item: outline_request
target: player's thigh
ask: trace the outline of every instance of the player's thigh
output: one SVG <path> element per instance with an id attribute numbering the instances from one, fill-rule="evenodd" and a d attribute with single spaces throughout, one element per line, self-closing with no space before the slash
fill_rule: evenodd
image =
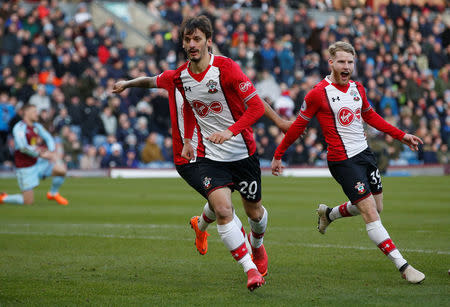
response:
<path id="1" fill-rule="evenodd" d="M 360 163 L 366 165 L 366 172 L 369 182 L 371 191 L 374 195 L 382 193 L 382 184 L 381 175 L 376 162 L 376 159 L 373 153 L 368 149 L 364 151 L 359 155 Z"/>
<path id="2" fill-rule="evenodd" d="M 238 190 L 242 197 L 244 199 L 249 202 L 257 203 L 260 202 L 261 198 L 262 189 L 261 184 L 261 171 L 260 167 L 259 160 L 255 154 L 245 159 L 233 162 L 229 162 L 232 170 L 234 186 L 236 190 Z"/>
<path id="3" fill-rule="evenodd" d="M 335 161 L 329 161 L 328 164 L 330 172 L 335 180 L 341 185 L 342 189 L 350 201 L 354 204 L 356 204 L 360 201 L 370 196 L 371 194 L 370 186 L 366 174 L 366 166 L 354 162 L 348 159 L 344 161 L 333 162 Z"/>
<path id="4" fill-rule="evenodd" d="M 229 188 L 233 191 L 233 180 L 231 171 L 227 163 L 223 162 L 215 161 L 209 159 L 203 158 L 199 158 L 197 164 L 198 162 L 198 168 L 200 179 L 201 184 L 207 196 L 214 191 L 218 189 L 225 188 Z"/>
<path id="5" fill-rule="evenodd" d="M 16 169 L 16 175 L 20 190 L 23 192 L 24 191 L 32 190 L 33 189 L 39 185 L 40 179 L 38 169 L 35 163 L 35 165 L 29 167 L 19 168 Z"/>
<path id="6" fill-rule="evenodd" d="M 182 165 L 178 165 L 177 164 L 176 169 L 180 176 L 193 188 L 206 199 L 207 199 L 207 195 L 203 185 L 201 179 L 199 171 L 198 162 L 193 162 L 195 163 L 190 163 Z"/>

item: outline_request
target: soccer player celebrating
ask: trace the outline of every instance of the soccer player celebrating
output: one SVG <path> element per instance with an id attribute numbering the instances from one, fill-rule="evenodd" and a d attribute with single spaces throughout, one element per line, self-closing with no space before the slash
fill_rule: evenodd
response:
<path id="1" fill-rule="evenodd" d="M 316 115 L 321 126 L 326 141 L 328 145 L 328 164 L 331 174 L 340 185 L 350 201 L 337 208 L 341 215 L 355 215 L 359 212 L 364 220 L 369 237 L 395 265 L 405 279 L 411 283 L 419 283 L 425 279 L 425 275 L 408 264 L 394 244 L 381 222 L 377 209 L 381 210 L 383 203 L 381 177 L 373 154 L 368 147 L 363 128 L 362 119 L 373 127 L 390 135 L 408 146 L 413 150 L 417 150 L 421 139 L 411 134 L 407 134 L 386 122 L 372 108 L 367 100 L 364 88 L 360 83 L 350 80 L 354 67 L 354 60 L 356 53 L 352 45 L 345 42 L 336 42 L 329 47 L 331 74 L 315 86 L 306 96 L 298 116 L 286 134 L 283 140 L 276 150 L 272 163 L 272 173 L 277 176 L 282 173 L 282 166 L 281 159 L 287 148 L 301 135 L 311 118 Z M 319 205 L 318 213 L 321 219 L 328 219 L 329 224 L 332 214 L 337 214 L 324 205 Z M 318 230 L 322 227 L 323 232 L 328 224 L 320 225 Z"/>
<path id="2" fill-rule="evenodd" d="M 5 193 L 0 194 L 0 203 L 23 204 L 31 205 L 34 200 L 34 188 L 39 185 L 40 180 L 53 175 L 52 184 L 50 190 L 47 194 L 47 199 L 54 200 L 61 205 L 68 205 L 68 200 L 63 197 L 59 194 L 59 188 L 63 184 L 66 171 L 66 167 L 60 164 L 56 164 L 57 158 L 55 150 L 55 143 L 51 135 L 38 122 L 38 114 L 36 106 L 28 104 L 23 107 L 23 119 L 16 124 L 13 128 L 13 134 L 15 146 L 14 158 L 17 178 L 22 194 L 17 194 L 9 195 Z"/>
<path id="3" fill-rule="evenodd" d="M 212 44 L 212 27 L 209 19 L 204 16 L 185 19 L 181 27 L 183 46 L 190 60 L 177 69 L 173 77 L 176 86 L 184 98 L 184 113 L 185 135 L 182 156 L 191 161 L 195 156 L 191 142 L 192 136 L 195 126 L 200 136 L 196 152 L 201 180 L 208 196 L 208 200 L 215 212 L 217 219 L 217 229 L 222 240 L 233 256 L 243 267 L 248 277 L 247 287 L 252 291 L 266 282 L 260 272 L 267 268 L 267 255 L 264 248 L 263 239 L 267 224 L 267 212 L 261 204 L 261 173 L 258 159 L 255 154 L 256 146 L 251 127 L 264 113 L 264 106 L 253 85 L 235 62 L 228 58 L 214 55 L 208 52 Z M 251 259 L 242 234 L 233 219 L 233 207 L 231 199 L 232 189 L 238 189 L 251 227 L 250 241 L 255 263 Z M 259 261 L 259 272 L 256 266 Z"/>
<path id="4" fill-rule="evenodd" d="M 196 162 L 197 152 L 204 152 L 203 137 L 196 126 L 192 133 L 192 137 L 189 141 L 192 150 L 193 156 L 189 156 L 190 161 L 182 157 L 182 151 L 184 144 L 185 133 L 183 119 L 184 92 L 192 92 L 192 88 L 188 86 L 181 86 L 180 81 L 181 72 L 186 70 L 187 65 L 185 63 L 182 70 L 168 70 L 155 77 L 141 77 L 126 81 L 120 81 L 115 84 L 113 88 L 113 93 L 119 93 L 128 88 L 132 87 L 155 88 L 163 88 L 167 90 L 169 95 L 169 104 L 172 126 L 172 130 L 174 161 L 177 170 L 181 177 L 198 192 L 206 198 L 208 198 L 207 193 L 204 187 L 204 180 L 201 179 L 199 172 L 198 162 Z M 208 234 L 206 231 L 208 225 L 216 220 L 216 215 L 211 205 L 207 202 L 201 215 L 192 218 L 190 223 L 196 234 L 195 244 L 200 254 L 204 255 L 207 251 L 207 238 Z M 251 219 L 251 225 L 257 225 L 252 230 L 251 238 L 252 244 L 252 250 L 254 254 L 254 260 L 259 272 L 264 275 L 267 271 L 267 258 L 262 241 L 263 232 L 254 230 L 260 225 L 264 225 L 266 219 L 261 223 L 255 222 Z M 212 34 L 212 28 L 208 19 L 205 16 L 194 19 L 201 24 L 201 28 L 198 28 L 201 40 L 206 49 L 202 50 L 204 58 L 209 55 L 208 50 L 211 45 L 210 41 Z M 268 104 L 264 104 L 265 115 L 273 121 L 282 131 L 286 132 L 292 122 L 281 119 Z M 252 271 L 248 274 L 254 279 L 249 279 L 248 286 L 253 289 L 254 285 L 262 282 L 260 277 Z M 243 92 L 248 91 L 248 94 L 254 95 L 254 89 L 249 80 L 244 76 L 246 81 L 242 85 Z M 242 224 L 238 217 L 233 212 L 233 219 L 239 230 L 243 231 Z M 213 80 L 210 84 L 212 88 L 207 90 L 214 93 L 216 86 L 212 84 Z M 252 183 L 251 190 L 256 192 L 255 188 L 257 183 Z M 244 183 L 239 188 L 245 190 Z M 225 60 L 225 58 L 220 57 L 219 61 Z M 239 68 L 238 72 L 243 75 Z M 220 106 L 217 103 L 213 106 Z M 184 34 L 185 25 L 182 32 Z M 241 253 L 243 258 L 245 254 Z M 238 243 L 238 247 L 242 245 Z"/>

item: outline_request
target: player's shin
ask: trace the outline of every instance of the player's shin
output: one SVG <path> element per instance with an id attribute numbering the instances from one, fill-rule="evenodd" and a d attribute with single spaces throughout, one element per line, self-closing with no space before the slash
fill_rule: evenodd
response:
<path id="1" fill-rule="evenodd" d="M 380 220 L 379 220 L 366 224 L 366 229 L 368 233 L 369 237 L 380 249 L 395 265 L 400 271 L 407 263 L 392 241 L 388 233 L 382 224 Z"/>
<path id="2" fill-rule="evenodd" d="M 214 212 L 210 207 L 209 203 L 207 202 L 204 207 L 202 214 L 199 216 L 198 223 L 198 228 L 202 231 L 206 231 L 207 227 L 216 220 L 216 216 Z"/>
<path id="3" fill-rule="evenodd" d="M 19 205 L 23 205 L 24 203 L 24 199 L 22 194 L 14 194 L 10 195 L 4 194 L 4 196 L 0 195 L 0 199 L 1 199 L 0 203 L 6 203 Z"/>
<path id="4" fill-rule="evenodd" d="M 263 243 L 264 234 L 266 230 L 267 226 L 268 214 L 266 210 L 263 206 L 261 206 L 263 210 L 263 214 L 260 220 L 259 221 L 255 221 L 249 218 L 248 220 L 250 224 L 251 228 L 251 231 L 250 242 L 253 248 L 259 248 Z"/>
<path id="5" fill-rule="evenodd" d="M 256 269 L 256 265 L 252 261 L 250 255 L 246 246 L 243 234 L 234 220 L 226 224 L 221 225 L 217 225 L 218 232 L 221 238 L 225 245 L 230 251 L 234 259 L 243 266 L 244 272 L 247 272 L 252 269 Z"/>
<path id="6" fill-rule="evenodd" d="M 51 183 L 50 193 L 53 195 L 57 194 L 59 191 L 59 189 L 64 182 L 65 181 L 65 177 L 59 176 L 54 176 L 52 179 L 52 185 Z"/>
<path id="7" fill-rule="evenodd" d="M 344 217 L 349 217 L 353 216 L 360 215 L 360 212 L 357 206 L 352 204 L 351 201 L 348 201 L 344 203 L 331 209 L 331 210 L 328 215 L 329 220 L 332 221 Z"/>

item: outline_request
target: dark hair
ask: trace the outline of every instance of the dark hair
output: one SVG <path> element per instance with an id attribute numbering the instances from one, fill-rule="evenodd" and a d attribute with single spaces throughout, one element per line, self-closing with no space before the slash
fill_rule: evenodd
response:
<path id="1" fill-rule="evenodd" d="M 193 17 L 189 17 L 184 20 L 180 28 L 180 36 L 183 40 L 185 34 L 191 35 L 189 34 L 191 34 L 197 29 L 204 33 L 206 37 L 206 39 L 208 39 L 212 38 L 213 30 L 212 25 L 209 19 L 204 15 L 199 15 L 201 16 Z"/>
<path id="2" fill-rule="evenodd" d="M 24 112 L 29 109 L 32 108 L 36 108 L 36 105 L 28 103 L 27 103 L 23 105 L 22 110 Z"/>

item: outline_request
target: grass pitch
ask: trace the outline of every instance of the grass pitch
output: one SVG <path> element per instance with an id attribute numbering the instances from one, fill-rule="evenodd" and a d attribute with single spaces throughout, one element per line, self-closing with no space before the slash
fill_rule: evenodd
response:
<path id="1" fill-rule="evenodd" d="M 369 240 L 361 217 L 342 219 L 331 224 L 326 235 L 320 235 L 316 229 L 317 218 L 315 210 L 320 201 L 334 206 L 345 201 L 345 196 L 334 179 L 263 177 L 263 202 L 269 213 L 269 226 L 264 240 L 269 257 L 269 272 L 266 285 L 251 294 L 246 288 L 246 277 L 219 239 L 215 225 L 209 228 L 209 250 L 207 255 L 200 256 L 193 245 L 194 235 L 188 224 L 189 218 L 200 213 L 205 201 L 180 179 L 85 179 L 69 178 L 60 191 L 71 201 L 68 207 L 62 207 L 44 198 L 50 184 L 48 180 L 35 190 L 35 204 L 31 206 L 0 205 L 0 306 L 30 305 L 35 306 L 73 306 L 77 305 L 110 306 L 224 305 L 285 306 L 325 305 L 450 306 L 450 177 L 446 177 L 384 178 L 384 208 L 382 220 L 396 245 L 411 264 L 426 274 L 426 279 L 422 285 L 411 285 L 402 279 L 391 262 Z M 0 179 L 0 189 L 11 193 L 18 192 L 17 181 Z M 245 226 L 249 229 L 238 195 L 234 192 L 235 207 Z"/>

